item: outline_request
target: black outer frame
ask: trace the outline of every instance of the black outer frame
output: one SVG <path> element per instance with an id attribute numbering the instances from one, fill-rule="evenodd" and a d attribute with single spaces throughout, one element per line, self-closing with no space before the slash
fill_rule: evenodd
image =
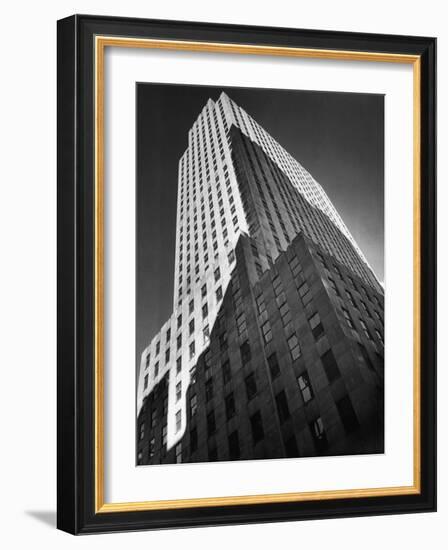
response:
<path id="1" fill-rule="evenodd" d="M 58 435 L 57 502 L 57 527 L 72 534 L 283 521 L 436 511 L 436 505 L 436 153 L 436 38 L 259 27 L 78 15 L 58 21 L 58 87 L 57 91 L 58 139 L 57 167 L 58 187 L 58 322 L 57 431 Z M 94 513 L 94 183 L 94 35 L 220 42 L 419 55 L 421 59 L 421 420 L 421 494 L 415 495 L 357 498 L 306 502 L 257 504 L 151 511 Z"/>

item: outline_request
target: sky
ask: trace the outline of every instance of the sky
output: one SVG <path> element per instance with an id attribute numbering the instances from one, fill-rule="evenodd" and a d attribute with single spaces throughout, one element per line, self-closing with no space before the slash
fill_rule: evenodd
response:
<path id="1" fill-rule="evenodd" d="M 138 365 L 141 353 L 172 313 L 174 273 L 178 161 L 188 145 L 188 132 L 209 98 L 217 100 L 223 90 L 249 114 L 297 160 L 301 163 L 322 186 L 342 218 L 379 279 L 383 281 L 384 271 L 384 95 L 329 92 L 137 83 L 137 128 L 136 271 L 136 356 Z"/>

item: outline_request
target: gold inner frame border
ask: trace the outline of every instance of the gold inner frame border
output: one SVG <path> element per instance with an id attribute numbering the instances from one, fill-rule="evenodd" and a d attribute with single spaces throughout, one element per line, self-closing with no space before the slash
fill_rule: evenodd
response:
<path id="1" fill-rule="evenodd" d="M 421 396 L 420 380 L 421 366 L 420 346 L 421 284 L 421 148 L 420 137 L 421 115 L 421 58 L 416 55 L 317 49 L 239 44 L 169 40 L 129 38 L 114 36 L 96 36 L 94 42 L 95 122 L 95 171 L 94 175 L 95 195 L 94 215 L 95 239 L 95 263 L 94 290 L 95 294 L 94 377 L 95 384 L 94 395 L 95 448 L 94 471 L 95 513 L 142 511 L 271 503 L 279 503 L 421 494 L 421 429 L 420 418 Z M 295 57 L 319 59 L 398 63 L 412 64 L 413 69 L 413 302 L 414 319 L 413 331 L 413 485 L 407 486 L 266 494 L 131 502 L 106 503 L 104 498 L 104 274 L 104 61 L 106 47 L 141 48 L 150 49 Z"/>

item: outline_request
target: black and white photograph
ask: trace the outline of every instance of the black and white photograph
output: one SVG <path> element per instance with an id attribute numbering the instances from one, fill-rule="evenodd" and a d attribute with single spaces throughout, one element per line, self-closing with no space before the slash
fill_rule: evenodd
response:
<path id="1" fill-rule="evenodd" d="M 136 83 L 137 162 L 136 237 L 136 464 L 144 465 L 384 453 L 384 95 L 374 94 Z"/>

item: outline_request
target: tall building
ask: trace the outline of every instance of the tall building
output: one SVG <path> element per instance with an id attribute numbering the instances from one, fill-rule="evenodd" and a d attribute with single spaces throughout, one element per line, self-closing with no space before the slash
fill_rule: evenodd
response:
<path id="1" fill-rule="evenodd" d="M 383 289 L 324 190 L 304 168 L 224 92 L 216 102 L 209 100 L 189 132 L 188 146 L 179 162 L 173 313 L 141 355 L 137 395 L 137 460 L 138 464 L 383 452 Z"/>

